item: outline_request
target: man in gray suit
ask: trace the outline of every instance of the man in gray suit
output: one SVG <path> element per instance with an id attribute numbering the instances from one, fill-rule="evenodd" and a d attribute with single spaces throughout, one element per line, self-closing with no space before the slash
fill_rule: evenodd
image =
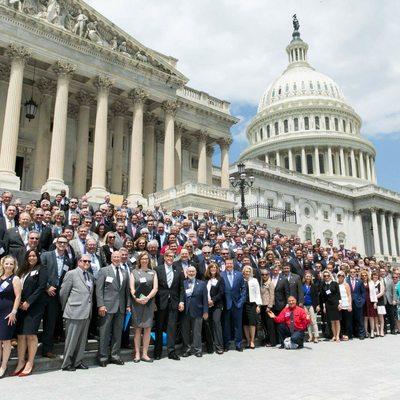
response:
<path id="1" fill-rule="evenodd" d="M 288 263 L 286 263 L 283 268 L 283 274 L 287 279 L 289 283 L 290 295 L 291 296 L 295 297 L 299 306 L 302 307 L 304 302 L 304 294 L 302 285 L 301 278 L 300 276 L 296 274 L 291 272 L 291 265 Z"/>
<path id="2" fill-rule="evenodd" d="M 93 277 L 88 271 L 90 267 L 91 260 L 89 255 L 83 255 L 78 262 L 78 268 L 67 272 L 61 285 L 60 296 L 62 307 L 64 311 L 63 316 L 66 322 L 66 336 L 62 370 L 67 371 L 74 371 L 77 369 L 89 369 L 83 362 L 83 359 L 92 309 Z"/>
<path id="3" fill-rule="evenodd" d="M 130 296 L 130 277 L 128 273 L 121 265 L 121 256 L 119 251 L 114 251 L 111 256 L 111 264 L 103 268 L 99 271 L 96 283 L 96 295 L 99 317 L 100 339 L 98 356 L 99 366 L 106 367 L 108 362 L 119 365 L 125 364 L 120 358 L 121 338 L 124 321 L 124 316 L 126 311 L 130 312 L 130 307 L 131 303 Z M 111 356 L 109 359 L 109 350 L 110 336 L 111 338 Z"/>

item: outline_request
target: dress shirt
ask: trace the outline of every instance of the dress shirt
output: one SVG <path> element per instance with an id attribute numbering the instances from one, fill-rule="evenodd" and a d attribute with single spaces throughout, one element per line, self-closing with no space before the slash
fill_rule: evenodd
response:
<path id="1" fill-rule="evenodd" d="M 7 229 L 14 228 L 15 226 L 15 220 L 13 219 L 9 220 L 8 218 L 5 218 L 6 223 L 6 227 Z"/>
<path id="2" fill-rule="evenodd" d="M 100 264 L 98 259 L 95 254 L 90 254 L 91 256 L 91 268 L 94 278 L 97 279 L 98 273 L 100 269 Z"/>
<path id="3" fill-rule="evenodd" d="M 57 251 L 58 250 L 54 250 L 57 262 L 57 269 L 58 279 L 59 281 L 63 272 L 64 264 L 64 255 L 62 255 L 60 256 Z"/>
<path id="4" fill-rule="evenodd" d="M 20 226 L 19 225 L 18 229 L 21 237 L 25 245 L 28 243 L 28 236 L 29 232 L 28 228 L 23 228 Z"/>
<path id="5" fill-rule="evenodd" d="M 165 264 L 165 270 L 167 278 L 167 283 L 169 288 L 171 287 L 173 279 L 173 268 L 171 263 L 170 267 L 168 264 Z"/>
<path id="6" fill-rule="evenodd" d="M 120 267 L 119 270 L 120 281 L 122 285 L 122 283 L 124 278 L 122 271 L 122 268 L 124 268 L 120 266 L 122 265 L 117 265 Z M 112 264 L 112 268 L 115 276 L 116 276 L 116 266 Z"/>
<path id="7" fill-rule="evenodd" d="M 233 285 L 234 276 L 233 271 L 227 271 L 228 280 L 230 284 L 231 288 Z"/>

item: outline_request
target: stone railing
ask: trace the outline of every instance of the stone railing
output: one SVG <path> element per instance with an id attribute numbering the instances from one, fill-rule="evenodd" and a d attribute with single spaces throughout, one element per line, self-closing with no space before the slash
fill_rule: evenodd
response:
<path id="1" fill-rule="evenodd" d="M 204 92 L 196 90 L 187 86 L 185 86 L 177 90 L 178 96 L 209 107 L 214 109 L 225 113 L 230 115 L 229 107 L 230 109 L 230 103 L 211 96 Z"/>
<path id="2" fill-rule="evenodd" d="M 358 196 L 375 195 L 381 195 L 385 197 L 387 197 L 395 201 L 400 202 L 400 193 L 387 189 L 373 185 L 366 185 L 368 186 L 364 186 L 352 189 L 353 194 L 358 197 Z"/>
<path id="3" fill-rule="evenodd" d="M 190 195 L 194 195 L 217 200 L 230 201 L 234 202 L 234 193 L 227 189 L 223 189 L 218 187 L 202 184 L 190 182 L 186 182 L 168 189 L 156 192 L 149 195 L 149 205 L 159 204 L 185 196 Z"/>

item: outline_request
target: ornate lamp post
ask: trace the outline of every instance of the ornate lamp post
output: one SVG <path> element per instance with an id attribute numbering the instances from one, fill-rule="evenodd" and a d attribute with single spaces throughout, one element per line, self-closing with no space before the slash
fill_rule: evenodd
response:
<path id="1" fill-rule="evenodd" d="M 252 187 L 255 179 L 254 176 L 247 177 L 247 174 L 245 170 L 245 164 L 241 161 L 238 165 L 238 174 L 236 177 L 231 175 L 230 179 L 231 185 L 235 188 L 239 188 L 240 193 L 241 197 L 241 206 L 239 210 L 239 218 L 244 219 L 248 219 L 248 211 L 245 205 L 245 196 L 244 192 L 246 187 Z"/>

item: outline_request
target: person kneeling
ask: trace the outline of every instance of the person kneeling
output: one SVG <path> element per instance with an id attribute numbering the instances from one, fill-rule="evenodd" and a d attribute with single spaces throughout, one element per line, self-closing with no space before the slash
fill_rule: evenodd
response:
<path id="1" fill-rule="evenodd" d="M 310 318 L 303 308 L 297 306 L 297 302 L 295 296 L 289 296 L 288 301 L 288 306 L 283 309 L 277 317 L 272 311 L 268 312 L 269 317 L 279 324 L 278 329 L 281 339 L 281 348 L 292 349 L 302 348 L 303 346 L 305 331 L 310 323 Z"/>

